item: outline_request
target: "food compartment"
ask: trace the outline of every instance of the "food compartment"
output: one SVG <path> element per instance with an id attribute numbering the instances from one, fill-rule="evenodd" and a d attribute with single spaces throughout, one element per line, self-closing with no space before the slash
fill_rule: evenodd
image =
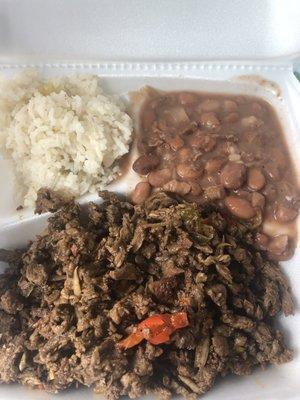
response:
<path id="1" fill-rule="evenodd" d="M 293 107 L 288 96 L 277 96 L 271 91 L 267 90 L 264 86 L 247 81 L 223 80 L 220 74 L 218 79 L 213 80 L 202 74 L 202 78 L 188 77 L 147 76 L 146 73 L 142 76 L 103 76 L 102 81 L 105 88 L 109 93 L 120 94 L 128 101 L 128 94 L 146 85 L 153 87 L 160 90 L 209 92 L 217 94 L 228 93 L 236 95 L 243 95 L 258 96 L 270 103 L 276 111 L 294 160 L 300 155 L 298 142 L 299 138 L 296 128 L 297 122 L 290 111 Z M 268 400 L 274 400 L 276 396 L 280 398 L 297 399 L 294 394 L 299 392 L 299 386 L 297 378 L 297 371 L 299 367 L 299 358 L 296 352 L 293 362 L 276 367 L 268 368 L 264 371 L 258 370 L 252 375 L 248 377 L 229 377 L 219 383 L 204 397 L 208 399 L 236 399 L 251 400 L 255 397 L 262 397 Z M 48 215 L 33 216 L 32 210 L 15 212 L 15 205 L 10 208 L 10 216 L 7 218 L 7 208 L 2 210 L 2 227 L 0 231 L 0 247 L 8 248 L 23 247 L 45 226 Z M 129 194 L 134 188 L 139 178 L 130 168 L 121 179 L 111 184 L 110 189 L 119 192 Z M 296 265 L 299 259 L 299 253 L 297 248 L 294 258 L 283 266 L 290 279 L 294 293 L 299 299 L 300 275 L 296 269 Z M 300 348 L 296 333 L 299 320 L 297 313 L 295 317 L 284 318 L 283 325 L 290 337 L 290 346 L 297 350 Z M 45 395 L 38 392 L 32 392 L 22 387 L 8 386 L 0 386 L 0 397 L 14 396 L 19 392 L 24 397 L 39 398 Z M 91 394 L 88 390 L 77 392 L 67 392 L 60 396 L 67 398 L 90 398 Z M 79 200 L 84 203 L 96 199 L 96 195 L 87 195 Z M 45 68 L 46 74 L 54 74 L 58 72 Z M 133 152 L 131 162 L 136 158 L 137 154 Z M 16 188 L 13 188 L 11 194 L 12 198 L 16 192 Z M 234 77 L 236 73 L 230 72 L 230 78 Z M 7 200 L 6 205 L 10 204 L 12 200 Z"/>

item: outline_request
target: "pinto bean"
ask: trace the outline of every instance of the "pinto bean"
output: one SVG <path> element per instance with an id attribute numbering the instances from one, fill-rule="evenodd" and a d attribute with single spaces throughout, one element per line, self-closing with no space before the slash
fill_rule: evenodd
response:
<path id="1" fill-rule="evenodd" d="M 220 107 L 220 103 L 218 100 L 212 99 L 205 99 L 207 100 L 203 100 L 198 106 L 197 109 L 200 113 L 204 111 L 207 112 L 213 111 L 217 111 Z"/>
<path id="2" fill-rule="evenodd" d="M 165 168 L 163 169 L 151 172 L 148 176 L 148 181 L 152 187 L 161 187 L 169 181 L 171 180 L 172 176 L 172 172 L 169 168 Z"/>
<path id="3" fill-rule="evenodd" d="M 209 152 L 212 151 L 215 146 L 217 141 L 216 140 L 214 137 L 208 136 L 206 135 L 204 139 L 203 148 L 203 149 L 205 152 Z"/>
<path id="4" fill-rule="evenodd" d="M 263 124 L 263 121 L 252 115 L 247 117 L 242 118 L 241 123 L 242 127 L 248 129 L 255 129 L 259 127 Z"/>
<path id="5" fill-rule="evenodd" d="M 248 171 L 247 184 L 250 189 L 255 190 L 257 191 L 262 189 L 264 187 L 265 183 L 265 178 L 260 168 L 250 168 Z"/>
<path id="6" fill-rule="evenodd" d="M 233 113 L 230 113 L 223 118 L 223 122 L 228 123 L 235 123 L 239 121 L 239 114 L 235 112 L 231 112 Z"/>
<path id="7" fill-rule="evenodd" d="M 153 132 L 147 139 L 147 143 L 149 147 L 156 147 L 160 146 L 164 143 L 162 139 L 163 138 L 160 138 L 157 132 Z"/>
<path id="8" fill-rule="evenodd" d="M 178 165 L 177 164 L 176 171 L 177 173 L 181 178 L 186 179 L 195 179 L 199 177 L 202 173 L 202 171 L 201 170 L 196 168 L 190 163 L 183 163 Z"/>
<path id="9" fill-rule="evenodd" d="M 189 145 L 194 148 L 204 150 L 202 151 L 208 152 L 212 150 L 215 146 L 216 144 L 216 140 L 215 138 L 200 131 L 201 132 L 197 132 L 189 137 L 188 142 Z"/>
<path id="10" fill-rule="evenodd" d="M 246 163 L 250 163 L 254 162 L 255 158 L 255 156 L 253 152 L 251 151 L 242 151 L 241 153 L 241 157 L 242 161 Z"/>
<path id="11" fill-rule="evenodd" d="M 246 131 L 241 135 L 242 137 L 242 141 L 249 145 L 251 145 L 261 147 L 263 143 L 263 139 L 261 133 L 256 131 Z"/>
<path id="12" fill-rule="evenodd" d="M 295 209 L 291 206 L 280 203 L 280 204 L 277 205 L 274 212 L 274 215 L 277 221 L 278 221 L 281 223 L 285 223 L 293 221 L 297 216 L 298 214 L 297 210 Z"/>
<path id="13" fill-rule="evenodd" d="M 254 217 L 256 213 L 254 208 L 251 206 L 250 202 L 245 199 L 241 198 L 237 196 L 229 196 L 227 197 L 226 197 L 224 202 L 229 211 L 235 216 L 242 219 L 249 219 Z"/>
<path id="14" fill-rule="evenodd" d="M 254 237 L 254 243 L 256 247 L 262 250 L 267 250 L 270 238 L 265 234 L 260 232 L 257 232 Z"/>
<path id="15" fill-rule="evenodd" d="M 225 141 L 227 142 L 223 142 L 220 146 L 218 146 L 219 153 L 220 153 L 227 156 L 230 155 L 237 154 L 239 153 L 239 149 L 236 144 L 232 143 L 233 142 Z"/>
<path id="16" fill-rule="evenodd" d="M 181 92 L 179 95 L 179 100 L 182 105 L 188 105 L 193 103 L 197 101 L 198 98 L 196 94 L 185 92 Z"/>
<path id="17" fill-rule="evenodd" d="M 176 128 L 177 133 L 182 136 L 186 136 L 185 137 L 189 135 L 195 131 L 197 130 L 198 126 L 199 125 L 195 122 L 197 121 L 192 121 L 187 124 L 182 125 Z"/>
<path id="18" fill-rule="evenodd" d="M 207 161 L 204 168 L 207 173 L 210 174 L 219 171 L 224 164 L 225 163 L 225 159 L 220 157 L 215 157 L 217 158 L 212 158 L 208 160 Z"/>
<path id="19" fill-rule="evenodd" d="M 220 179 L 219 174 L 218 174 L 214 173 L 216 174 L 205 175 L 202 179 L 201 177 L 200 183 L 202 188 L 206 188 L 212 186 L 220 185 Z"/>
<path id="20" fill-rule="evenodd" d="M 220 185 L 215 185 L 207 187 L 204 191 L 204 197 L 208 200 L 217 200 L 221 199 L 225 197 L 225 192 L 224 188 Z"/>
<path id="21" fill-rule="evenodd" d="M 231 100 L 225 100 L 223 106 L 224 110 L 227 112 L 233 112 L 237 111 L 238 107 L 237 103 L 235 101 Z"/>
<path id="22" fill-rule="evenodd" d="M 191 189 L 190 194 L 194 196 L 198 196 L 202 193 L 202 189 L 200 185 L 194 181 L 190 181 L 186 182 L 191 186 Z"/>
<path id="23" fill-rule="evenodd" d="M 187 147 L 182 147 L 177 153 L 177 158 L 182 162 L 184 162 L 190 160 L 192 157 L 192 150 Z"/>
<path id="24" fill-rule="evenodd" d="M 272 184 L 270 183 L 265 186 L 262 192 L 268 201 L 273 201 L 275 200 L 277 195 L 277 191 L 276 187 Z"/>
<path id="25" fill-rule="evenodd" d="M 137 143 L 137 147 L 140 153 L 144 153 L 145 154 L 149 152 L 150 150 L 150 148 L 148 144 L 145 140 L 138 140 Z"/>
<path id="26" fill-rule="evenodd" d="M 249 201 L 251 201 L 251 193 L 248 191 L 244 189 L 240 188 L 240 189 L 235 190 L 235 194 L 240 197 L 242 197 L 248 200 Z"/>
<path id="27" fill-rule="evenodd" d="M 150 196 L 152 188 L 148 182 L 139 182 L 136 186 L 133 192 L 132 197 L 132 202 L 135 204 L 141 204 Z"/>
<path id="28" fill-rule="evenodd" d="M 287 255 L 289 251 L 289 239 L 288 235 L 283 234 L 285 235 L 280 235 L 276 236 L 271 239 L 267 249 L 269 253 L 269 255 L 273 258 L 279 259 L 284 259 Z"/>
<path id="29" fill-rule="evenodd" d="M 149 154 L 150 155 L 143 155 L 141 156 L 134 162 L 132 167 L 134 171 L 141 175 L 147 175 L 148 173 L 154 169 L 159 165 L 160 161 L 159 157 L 158 156 Z"/>
<path id="30" fill-rule="evenodd" d="M 253 207 L 258 207 L 262 209 L 264 208 L 265 204 L 265 198 L 261 193 L 257 192 L 254 192 L 250 194 L 251 199 L 251 203 Z"/>
<path id="31" fill-rule="evenodd" d="M 166 110 L 165 110 L 163 114 L 167 125 L 177 125 L 189 122 L 189 118 L 184 108 L 180 106 L 175 106 L 171 108 Z"/>
<path id="32" fill-rule="evenodd" d="M 245 165 L 240 163 L 230 161 L 222 168 L 220 176 L 221 182 L 224 187 L 228 189 L 237 189 L 241 187 L 245 179 L 246 169 Z"/>
<path id="33" fill-rule="evenodd" d="M 184 146 L 184 142 L 180 136 L 178 134 L 177 136 L 170 138 L 167 139 L 167 142 L 170 146 L 173 151 L 177 151 L 178 150 Z"/>
<path id="34" fill-rule="evenodd" d="M 242 159 L 241 155 L 238 153 L 231 153 L 233 154 L 229 154 L 228 159 L 230 161 L 236 162 L 240 162 Z"/>
<path id="35" fill-rule="evenodd" d="M 202 113 L 200 117 L 200 121 L 201 125 L 209 129 L 214 129 L 219 127 L 220 126 L 220 122 L 217 117 L 215 113 L 211 112 L 204 112 L 206 113 Z"/>
<path id="36" fill-rule="evenodd" d="M 174 179 L 166 183 L 163 187 L 164 190 L 168 192 L 176 193 L 183 196 L 187 194 L 191 191 L 191 187 L 189 183 L 179 181 Z"/>
<path id="37" fill-rule="evenodd" d="M 166 161 L 169 162 L 175 160 L 176 156 L 176 155 L 169 144 L 165 143 L 163 143 L 156 148 L 156 152 L 159 157 L 160 157 L 162 161 Z"/>

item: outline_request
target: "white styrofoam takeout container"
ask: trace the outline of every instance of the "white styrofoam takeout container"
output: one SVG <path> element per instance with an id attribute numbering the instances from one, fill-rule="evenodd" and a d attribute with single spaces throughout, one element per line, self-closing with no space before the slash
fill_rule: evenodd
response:
<path id="1" fill-rule="evenodd" d="M 290 151 L 297 166 L 300 155 L 300 117 L 297 107 L 300 102 L 300 87 L 292 72 L 292 67 L 285 64 L 205 63 L 94 63 L 94 64 L 57 62 L 40 64 L 0 64 L 0 72 L 9 76 L 27 67 L 39 67 L 45 76 L 49 76 L 73 73 L 93 73 L 101 76 L 103 85 L 107 92 L 121 95 L 126 99 L 129 92 L 146 85 L 166 90 L 192 90 L 218 93 L 238 93 L 255 95 L 265 99 L 275 108 L 284 130 Z M 300 385 L 298 378 L 300 370 L 300 338 L 297 334 L 300 328 L 300 314 L 298 310 L 294 317 L 282 318 L 282 324 L 291 345 L 296 351 L 295 358 L 292 362 L 281 366 L 268 368 L 264 371 L 259 370 L 249 377 L 231 377 L 223 380 L 204 398 L 209 399 L 251 400 L 256 398 L 268 400 L 283 399 L 299 399 Z M 0 248 L 10 248 L 21 247 L 42 230 L 46 223 L 47 215 L 35 216 L 32 210 L 17 212 L 17 189 L 14 184 L 13 173 L 9 160 L 0 159 L 1 166 L 0 187 L 2 195 L 0 205 Z M 295 296 L 300 300 L 300 247 L 298 246 L 293 259 L 282 264 L 290 279 Z M 0 386 L 0 400 L 21 395 L 23 399 L 41 399 L 53 396 L 12 385 L 10 386 Z M 111 190 L 125 193 L 133 189 L 136 181 L 136 175 L 131 172 L 116 183 L 111 185 Z M 73 392 L 68 392 L 58 396 L 69 399 L 79 396 Z M 94 195 L 87 195 L 80 200 L 85 203 L 98 197 Z M 86 390 L 79 395 L 87 399 L 92 395 Z"/>
<path id="2" fill-rule="evenodd" d="M 79 0 L 69 2 L 28 0 L 0 1 L 0 73 L 10 76 L 27 67 L 38 67 L 46 77 L 76 72 L 97 74 L 102 77 L 103 86 L 109 93 L 121 94 L 126 100 L 128 92 L 147 84 L 166 90 L 192 90 L 233 93 L 242 93 L 260 96 L 270 102 L 276 110 L 285 133 L 288 144 L 300 178 L 300 112 L 300 86 L 292 72 L 292 60 L 299 57 L 300 45 L 300 2 L 296 0 L 286 0 L 282 8 L 282 0 L 252 0 L 250 5 L 242 0 L 218 0 L 211 2 L 204 0 L 163 0 L 159 2 L 130 0 L 125 1 L 87 0 L 83 3 Z M 281 264 L 290 280 L 298 309 L 293 317 L 281 318 L 279 322 L 286 334 L 290 345 L 295 351 L 295 358 L 291 363 L 256 371 L 249 377 L 228 377 L 217 382 L 214 388 L 203 397 L 207 400 L 300 400 L 300 314 L 298 306 L 300 299 L 300 249 L 299 244 L 293 259 Z M 31 209 L 16 213 L 15 208 L 19 204 L 10 161 L 0 158 L 0 248 L 22 247 L 45 226 L 47 215 L 34 216 Z M 93 394 L 88 390 L 70 391 L 55 396 L 14 385 L 0 385 L 0 400 L 12 399 L 37 400 L 68 399 L 83 400 L 100 396 Z M 112 190 L 125 192 L 133 188 L 136 177 L 132 173 L 111 186 Z M 95 199 L 92 194 L 80 200 L 84 202 Z M 116 2 L 119 13 L 114 12 Z"/>

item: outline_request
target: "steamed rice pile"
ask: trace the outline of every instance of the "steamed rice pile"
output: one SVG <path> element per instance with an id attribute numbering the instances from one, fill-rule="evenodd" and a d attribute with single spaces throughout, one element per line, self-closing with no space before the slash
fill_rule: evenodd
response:
<path id="1" fill-rule="evenodd" d="M 104 187 L 113 180 L 119 168 L 113 164 L 116 160 L 128 152 L 132 134 L 132 119 L 124 112 L 124 105 L 118 100 L 104 94 L 99 84 L 99 78 L 91 75 L 74 75 L 46 80 L 41 78 L 37 71 L 27 71 L 9 80 L 2 77 L 0 81 L 0 148 L 14 161 L 17 179 L 24 194 L 24 206 L 33 206 L 39 189 L 45 187 L 61 192 L 65 192 L 77 197 L 89 192 L 94 192 Z"/>

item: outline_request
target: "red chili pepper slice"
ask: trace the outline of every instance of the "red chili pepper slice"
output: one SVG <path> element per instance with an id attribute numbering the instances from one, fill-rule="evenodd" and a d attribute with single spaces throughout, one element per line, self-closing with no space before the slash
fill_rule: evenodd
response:
<path id="1" fill-rule="evenodd" d="M 129 336 L 118 343 L 118 346 L 121 348 L 127 349 L 137 345 L 138 344 L 143 340 L 144 340 L 144 336 L 139 332 L 134 332 L 129 335 Z"/>
<path id="2" fill-rule="evenodd" d="M 189 325 L 189 320 L 188 322 L 187 314 L 184 312 L 181 312 L 171 315 L 171 322 L 174 328 L 176 329 L 183 328 Z"/>
<path id="3" fill-rule="evenodd" d="M 189 325 L 189 321 L 185 312 L 178 312 L 180 313 L 168 314 L 156 314 L 151 316 L 140 323 L 137 328 L 136 331 L 131 334 L 120 342 L 118 344 L 119 347 L 126 349 L 130 348 L 140 343 L 144 339 L 148 340 L 150 343 L 155 345 L 164 343 L 168 341 L 171 335 L 175 330 L 183 328 Z"/>

